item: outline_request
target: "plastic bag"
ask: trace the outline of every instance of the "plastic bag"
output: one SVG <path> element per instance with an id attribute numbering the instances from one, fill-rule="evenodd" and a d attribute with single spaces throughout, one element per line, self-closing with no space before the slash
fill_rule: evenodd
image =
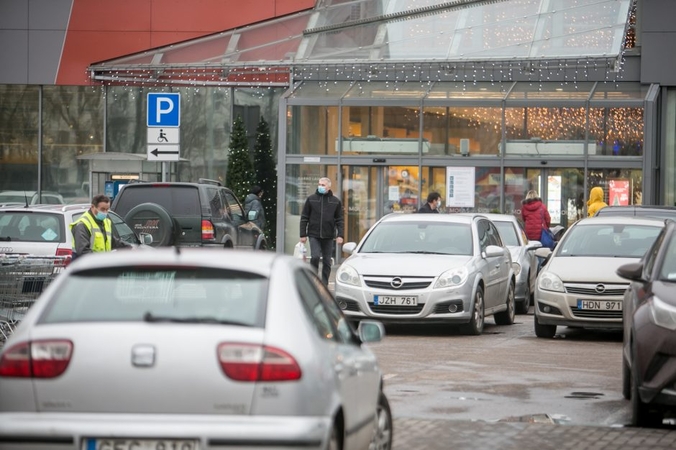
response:
<path id="1" fill-rule="evenodd" d="M 307 261 L 307 248 L 305 244 L 299 241 L 295 246 L 293 256 L 296 258 L 302 259 L 304 262 Z"/>

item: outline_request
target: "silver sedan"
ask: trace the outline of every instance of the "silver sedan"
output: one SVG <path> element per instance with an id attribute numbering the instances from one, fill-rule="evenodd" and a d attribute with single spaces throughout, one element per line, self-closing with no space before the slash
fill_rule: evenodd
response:
<path id="1" fill-rule="evenodd" d="M 504 246 L 496 226 L 484 216 L 476 214 L 391 214 L 384 217 L 371 227 L 360 243 L 345 243 L 343 251 L 353 254 L 342 263 L 336 274 L 336 299 L 347 316 L 354 321 L 371 318 L 390 323 L 438 322 L 461 325 L 468 334 L 482 334 L 485 316 L 493 315 L 498 325 L 510 325 L 514 322 L 515 306 L 514 301 L 515 275 L 509 250 Z"/>
<path id="2" fill-rule="evenodd" d="M 494 214 L 482 214 L 493 222 L 498 229 L 504 243 L 510 251 L 514 263 L 516 279 L 515 295 L 516 311 L 520 314 L 526 314 L 529 309 L 534 291 L 537 274 L 537 262 L 535 254 L 535 250 L 543 246 L 540 241 L 529 241 L 521 224 L 515 215 L 507 214 Z"/>
<path id="3" fill-rule="evenodd" d="M 361 323 L 358 333 L 350 326 L 327 289 L 305 264 L 285 255 L 231 251 L 227 254 L 205 249 L 159 249 L 155 252 L 123 252 L 88 255 L 75 261 L 40 297 L 0 353 L 0 442 L 20 442 L 28 448 L 93 449 L 205 449 L 214 447 L 347 449 L 392 448 L 392 419 L 387 400 L 383 394 L 381 372 L 374 355 L 364 343 L 380 340 L 384 332 L 380 322 Z"/>

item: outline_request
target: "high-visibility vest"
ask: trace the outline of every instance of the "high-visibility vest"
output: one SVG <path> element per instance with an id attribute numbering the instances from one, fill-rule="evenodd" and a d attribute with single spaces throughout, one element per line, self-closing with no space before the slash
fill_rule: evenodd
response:
<path id="1" fill-rule="evenodd" d="M 112 247 L 112 221 L 108 218 L 103 220 L 106 237 L 108 239 L 104 239 L 104 235 L 96 221 L 92 219 L 89 213 L 85 212 L 78 220 L 70 224 L 71 234 L 73 229 L 76 224 L 81 222 L 85 224 L 89 231 L 91 236 L 90 241 L 90 247 L 93 252 L 100 252 L 111 251 Z M 72 248 L 75 253 L 76 248 L 75 241 L 74 238 Z"/>

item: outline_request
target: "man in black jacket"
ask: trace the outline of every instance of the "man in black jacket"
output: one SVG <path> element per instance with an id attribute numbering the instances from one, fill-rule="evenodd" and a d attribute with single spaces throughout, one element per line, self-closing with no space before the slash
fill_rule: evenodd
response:
<path id="1" fill-rule="evenodd" d="M 439 213 L 438 208 L 441 202 L 441 195 L 436 192 L 432 192 L 427 196 L 427 201 L 418 211 L 418 213 Z"/>
<path id="2" fill-rule="evenodd" d="M 320 256 L 322 259 L 322 280 L 327 286 L 331 272 L 331 262 L 334 247 L 333 243 L 334 239 L 337 244 L 343 244 L 344 221 L 342 203 L 330 190 L 331 184 L 330 179 L 324 177 L 319 179 L 317 191 L 308 197 L 305 202 L 301 215 L 300 226 L 300 242 L 304 244 L 309 236 L 310 242 L 311 264 L 318 272 Z"/>

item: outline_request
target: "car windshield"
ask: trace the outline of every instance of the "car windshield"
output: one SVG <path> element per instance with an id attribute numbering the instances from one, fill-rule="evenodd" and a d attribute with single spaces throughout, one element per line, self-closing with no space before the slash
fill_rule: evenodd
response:
<path id="1" fill-rule="evenodd" d="M 139 322 L 143 321 L 189 323 L 234 323 L 256 327 L 264 327 L 267 287 L 267 278 L 249 272 L 203 268 L 172 267 L 168 268 L 121 268 L 99 269 L 76 273 L 69 275 L 54 296 L 40 319 L 41 323 L 100 322 Z"/>
<path id="2" fill-rule="evenodd" d="M 498 230 L 501 237 L 504 245 L 509 246 L 518 246 L 520 245 L 514 224 L 512 222 L 500 221 L 495 221 L 493 222 Z"/>
<path id="3" fill-rule="evenodd" d="M 615 257 L 638 258 L 642 257 L 654 242 L 661 230 L 661 226 L 609 224 L 593 224 L 588 225 L 581 225 L 573 227 L 564 240 L 558 246 L 556 256 L 571 257 Z"/>
<path id="4" fill-rule="evenodd" d="M 364 253 L 412 253 L 454 255 L 472 255 L 472 244 L 470 224 L 456 223 L 422 222 L 383 222 L 377 225 L 368 236 L 359 252 Z"/>
<path id="5" fill-rule="evenodd" d="M 665 257 L 663 261 L 661 266 L 659 279 L 662 281 L 676 282 L 676 238 L 672 238 L 668 244 L 666 251 Z"/>
<path id="6" fill-rule="evenodd" d="M 29 211 L 24 212 L 6 211 L 0 211 L 0 240 L 5 241 L 40 242 L 53 242 L 51 243 L 65 242 L 65 225 L 61 215 Z"/>

